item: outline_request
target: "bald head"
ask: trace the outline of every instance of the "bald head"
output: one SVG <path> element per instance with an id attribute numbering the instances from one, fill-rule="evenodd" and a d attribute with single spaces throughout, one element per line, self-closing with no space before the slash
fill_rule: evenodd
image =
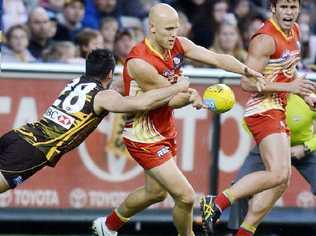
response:
<path id="1" fill-rule="evenodd" d="M 178 15 L 175 9 L 170 6 L 170 5 L 162 3 L 160 3 L 155 5 L 150 9 L 149 16 L 149 20 L 150 24 L 154 24 L 154 26 L 157 22 L 161 22 L 161 20 L 163 20 L 173 18 L 178 19 Z"/>
<path id="2" fill-rule="evenodd" d="M 31 32 L 31 36 L 33 39 L 37 39 L 41 41 L 46 41 L 50 36 L 50 31 L 51 27 L 50 22 L 47 11 L 44 8 L 40 7 L 36 7 L 30 12 L 28 20 L 28 24 Z"/>
<path id="3" fill-rule="evenodd" d="M 44 20 L 42 19 L 49 20 L 48 14 L 46 10 L 44 8 L 40 7 L 37 7 L 33 9 L 30 13 L 28 19 L 29 21 L 40 20 Z"/>
<path id="4" fill-rule="evenodd" d="M 177 33 L 179 26 L 179 18 L 177 13 L 174 8 L 166 4 L 159 3 L 159 4 L 154 5 L 151 9 L 149 13 L 149 37 L 151 41 L 157 45 L 162 49 L 172 49 L 174 45 L 176 39 Z"/>

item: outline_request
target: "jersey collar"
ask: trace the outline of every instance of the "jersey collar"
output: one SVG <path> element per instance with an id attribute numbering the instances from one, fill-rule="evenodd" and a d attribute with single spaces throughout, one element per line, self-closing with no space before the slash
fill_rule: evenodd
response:
<path id="1" fill-rule="evenodd" d="M 164 56 L 159 52 L 153 48 L 148 39 L 149 38 L 145 38 L 144 42 L 147 47 L 157 56 L 162 60 L 164 61 L 166 60 Z M 172 51 L 168 50 L 168 54 L 171 59 L 171 52 Z"/>
<path id="2" fill-rule="evenodd" d="M 284 39 L 288 41 L 289 40 L 293 38 L 294 34 L 293 26 L 291 29 L 290 34 L 288 37 L 275 21 L 271 18 L 269 20 L 270 22 L 277 31 L 281 34 Z"/>

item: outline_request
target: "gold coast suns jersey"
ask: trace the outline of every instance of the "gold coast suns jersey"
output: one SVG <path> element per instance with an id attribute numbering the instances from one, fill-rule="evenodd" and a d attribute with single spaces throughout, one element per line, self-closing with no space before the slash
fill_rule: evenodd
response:
<path id="1" fill-rule="evenodd" d="M 269 18 L 263 25 L 252 37 L 253 38 L 260 34 L 265 34 L 271 36 L 274 40 L 276 48 L 274 54 L 270 56 L 268 63 L 264 69 L 263 72 L 265 79 L 275 82 L 289 82 L 293 80 L 296 72 L 297 60 L 300 56 L 300 45 L 299 40 L 300 36 L 298 24 L 294 24 L 288 37 L 273 20 Z M 272 109 L 285 110 L 285 106 L 287 102 L 288 92 L 272 92 L 270 93 L 253 93 L 247 103 L 245 113 L 245 117 L 249 116 L 267 111 Z"/>
<path id="2" fill-rule="evenodd" d="M 147 112 L 139 112 L 135 113 L 127 119 L 123 133 L 123 137 L 136 142 L 145 143 L 152 143 L 167 139 L 172 139 L 176 137 L 177 131 L 176 133 L 175 121 L 173 115 L 173 109 L 167 105 L 161 107 Z M 183 56 L 184 52 L 180 41 L 177 37 L 173 48 L 168 53 L 167 59 L 165 58 L 150 45 L 148 38 L 134 46 L 128 55 L 124 65 L 123 74 L 125 93 L 125 95 L 132 96 L 136 96 L 144 92 L 133 78 L 130 77 L 127 71 L 127 63 L 130 59 L 139 58 L 147 62 L 156 68 L 159 74 L 165 77 L 169 77 L 175 75 L 180 75 L 181 71 L 180 69 L 183 64 Z"/>
<path id="3" fill-rule="evenodd" d="M 85 76 L 75 79 L 68 83 L 55 101 L 45 112 L 41 120 L 33 123 L 29 123 L 15 130 L 21 137 L 44 153 L 49 162 L 50 165 L 54 166 L 62 155 L 76 147 L 95 129 L 107 113 L 106 111 L 98 115 L 94 113 L 93 106 L 94 96 L 100 91 L 104 89 L 100 81 L 90 79 Z"/>

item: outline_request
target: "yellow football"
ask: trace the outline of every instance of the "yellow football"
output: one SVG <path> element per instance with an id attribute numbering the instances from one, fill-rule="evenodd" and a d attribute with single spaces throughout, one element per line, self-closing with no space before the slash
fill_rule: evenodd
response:
<path id="1" fill-rule="evenodd" d="M 210 110 L 219 113 L 223 113 L 229 111 L 234 106 L 235 102 L 235 98 L 234 93 L 230 87 L 224 84 L 216 84 L 210 86 L 204 91 L 203 98 L 203 102 L 209 109 Z"/>

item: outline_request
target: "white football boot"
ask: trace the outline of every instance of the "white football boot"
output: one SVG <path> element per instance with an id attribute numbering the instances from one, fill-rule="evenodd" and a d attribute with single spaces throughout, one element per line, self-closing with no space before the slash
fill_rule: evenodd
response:
<path id="1" fill-rule="evenodd" d="M 117 236 L 117 232 L 112 230 L 108 229 L 105 223 L 106 219 L 106 217 L 100 217 L 93 221 L 92 227 L 93 233 L 93 234 L 97 236 Z"/>

